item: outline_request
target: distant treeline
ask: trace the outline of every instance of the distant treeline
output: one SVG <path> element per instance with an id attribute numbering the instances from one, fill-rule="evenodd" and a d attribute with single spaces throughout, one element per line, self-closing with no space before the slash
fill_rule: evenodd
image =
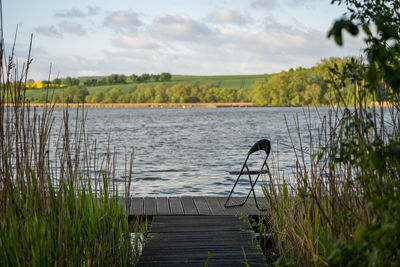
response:
<path id="1" fill-rule="evenodd" d="M 137 88 L 125 93 L 117 88 L 111 88 L 107 90 L 96 90 L 90 94 L 87 88 L 79 86 L 77 80 L 69 77 L 62 82 L 67 86 L 62 93 L 54 96 L 52 101 L 61 102 L 116 103 L 192 103 L 203 102 L 207 103 L 214 102 L 252 102 L 262 106 L 292 106 L 325 105 L 337 102 L 335 98 L 339 97 L 349 103 L 353 102 L 355 90 L 350 77 L 343 83 L 343 87 L 338 89 L 334 94 L 330 84 L 326 82 L 333 74 L 332 69 L 341 70 L 351 58 L 336 58 L 324 59 L 315 66 L 308 68 L 299 68 L 270 75 L 268 81 L 255 82 L 252 90 L 222 88 L 212 83 L 198 85 L 185 82 L 168 87 L 162 83 L 154 85 L 139 84 Z M 152 81 L 161 81 L 170 80 L 172 76 L 168 73 L 162 73 L 158 75 L 143 74 L 139 76 L 134 75 L 130 76 L 131 82 Z M 113 74 L 96 81 L 96 85 L 102 83 L 111 84 L 126 83 L 126 76 Z M 30 99 L 36 102 L 46 102 L 46 96 L 44 95 L 38 99 Z M 86 79 L 83 84 L 94 83 L 91 79 Z"/>
<path id="2" fill-rule="evenodd" d="M 308 68 L 301 68 L 293 69 L 270 75 L 268 82 L 256 82 L 254 86 L 252 99 L 255 104 L 266 106 L 296 106 L 323 105 L 334 104 L 338 103 L 339 98 L 348 104 L 353 103 L 356 90 L 351 77 L 339 77 L 334 73 L 341 73 L 343 69 L 349 61 L 355 59 L 350 57 L 340 58 L 332 58 L 328 59 L 324 59 L 315 66 Z M 332 84 L 326 81 L 333 79 L 344 80 L 340 88 L 332 88 Z"/>
<path id="3" fill-rule="evenodd" d="M 83 79 L 83 86 L 96 86 L 107 85 L 124 84 L 128 82 L 128 77 L 122 74 L 111 74 L 100 79 L 96 78 L 89 78 Z M 169 72 L 164 72 L 160 74 L 152 74 L 144 73 L 140 75 L 133 74 L 129 76 L 130 82 L 137 83 L 150 82 L 148 81 L 155 82 L 160 82 L 169 81 L 172 76 Z M 80 85 L 80 79 L 68 77 L 61 82 L 67 86 Z"/>
<path id="4" fill-rule="evenodd" d="M 77 103 L 87 102 L 88 103 L 192 103 L 205 102 L 209 103 L 218 102 L 251 102 L 251 91 L 230 89 L 225 88 L 221 89 L 210 83 L 198 86 L 194 86 L 189 83 L 179 83 L 169 88 L 167 88 L 160 84 L 154 87 L 148 86 L 141 86 L 131 93 L 123 94 L 119 88 L 113 88 L 106 92 L 100 91 L 96 91 L 93 95 L 89 95 L 89 91 L 85 87 L 73 86 L 64 89 L 61 96 L 55 96 L 52 100 L 56 102 Z"/>

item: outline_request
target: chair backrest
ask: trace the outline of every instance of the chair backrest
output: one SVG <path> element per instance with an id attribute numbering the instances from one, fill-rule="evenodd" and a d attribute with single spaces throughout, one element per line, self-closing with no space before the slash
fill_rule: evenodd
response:
<path id="1" fill-rule="evenodd" d="M 252 155 L 251 154 L 260 150 L 264 150 L 266 152 L 267 156 L 269 155 L 271 148 L 270 141 L 266 139 L 262 139 L 258 141 L 257 141 L 251 148 L 248 153 L 248 156 Z"/>

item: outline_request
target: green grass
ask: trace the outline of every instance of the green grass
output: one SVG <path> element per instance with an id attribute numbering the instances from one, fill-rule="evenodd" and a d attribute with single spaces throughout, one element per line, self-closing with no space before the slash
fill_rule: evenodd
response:
<path id="1" fill-rule="evenodd" d="M 56 265 L 77 266 L 90 265 L 99 266 L 130 266 L 135 262 L 137 255 L 130 241 L 130 228 L 121 203 L 117 196 L 110 197 L 106 189 L 100 197 L 95 197 L 90 188 L 80 188 L 71 179 L 63 184 L 60 189 L 55 189 L 48 178 L 48 191 L 44 192 L 39 186 L 39 182 L 33 171 L 30 177 L 25 180 L 16 182 L 9 179 L 7 183 L 10 188 L 0 191 L 2 210 L 0 218 L 0 266 L 43 266 Z M 104 176 L 104 187 L 107 188 L 107 178 Z"/>
<path id="2" fill-rule="evenodd" d="M 241 89 L 249 90 L 253 89 L 254 82 L 259 81 L 266 81 L 270 75 L 264 74 L 259 75 L 228 75 L 206 76 L 200 76 L 178 75 L 173 75 L 171 81 L 182 82 L 190 82 L 188 83 L 199 85 L 207 83 L 212 83 L 215 85 L 220 85 L 220 88 L 229 88 L 238 90 Z"/>

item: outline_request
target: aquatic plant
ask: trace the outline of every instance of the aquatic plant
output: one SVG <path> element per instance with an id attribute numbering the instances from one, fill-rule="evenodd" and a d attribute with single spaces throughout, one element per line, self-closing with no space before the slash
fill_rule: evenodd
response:
<path id="1" fill-rule="evenodd" d="M 27 59 L 19 73 L 13 49 L 9 57 L 5 57 L 3 37 L 0 42 L 0 77 L 1 81 L 0 100 L 0 266 L 47 266 L 51 265 L 62 266 L 131 266 L 137 260 L 142 239 L 140 233 L 146 230 L 137 217 L 130 224 L 124 210 L 129 209 L 129 199 L 120 197 L 113 174 L 114 158 L 110 150 L 102 161 L 96 153 L 96 142 L 91 142 L 85 131 L 85 121 L 86 115 L 84 107 L 78 108 L 74 125 L 70 130 L 70 113 L 68 108 L 64 109 L 63 119 L 58 134 L 53 131 L 54 119 L 53 115 L 54 105 L 50 104 L 40 109 L 32 109 L 25 97 L 27 76 L 32 61 L 29 50 Z M 127 175 L 124 192 L 128 197 L 131 183 L 131 176 Z M 131 231 L 136 232 L 135 241 L 131 242 Z M 132 159 L 128 171 L 132 172 Z M 56 140 L 54 145 L 52 138 Z"/>
<path id="2" fill-rule="evenodd" d="M 289 132 L 297 159 L 294 174 L 294 183 L 272 166 L 269 181 L 273 186 L 263 188 L 271 206 L 270 226 L 273 233 L 277 264 L 290 265 L 304 265 L 395 266 L 400 264 L 400 196 L 399 192 L 400 184 L 400 100 L 399 66 L 400 44 L 398 10 L 400 5 L 400 1 L 348 1 L 334 0 L 334 2 L 347 4 L 350 16 L 336 22 L 329 35 L 334 37 L 336 42 L 341 45 L 343 29 L 356 36 L 361 29 L 366 34 L 366 47 L 365 52 L 366 58 L 352 59 L 341 70 L 336 66 L 331 67 L 331 75 L 328 81 L 336 100 L 332 105 L 328 116 L 320 118 L 317 129 L 305 111 L 309 141 L 301 138 L 298 119 L 294 118 L 297 128 L 297 133 Z M 354 92 L 353 104 L 348 105 L 341 94 L 341 87 L 352 85 Z M 376 102 L 372 107 L 367 100 L 373 98 Z"/>

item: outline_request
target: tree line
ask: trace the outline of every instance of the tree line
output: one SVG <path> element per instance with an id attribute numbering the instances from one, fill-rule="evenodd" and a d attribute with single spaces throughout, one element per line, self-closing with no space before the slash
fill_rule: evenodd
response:
<path id="1" fill-rule="evenodd" d="M 61 95 L 54 95 L 51 101 L 63 103 L 126 103 L 173 103 L 224 102 L 251 102 L 251 91 L 230 89 L 226 88 L 219 88 L 211 83 L 204 84 L 199 86 L 194 86 L 189 83 L 179 83 L 167 89 L 164 85 L 157 85 L 153 87 L 149 86 L 140 86 L 135 91 L 128 93 L 123 93 L 119 88 L 112 88 L 106 91 L 97 91 L 92 95 L 90 95 L 88 89 L 86 87 L 72 86 L 68 87 L 63 90 Z M 46 95 L 44 95 L 37 100 L 40 102 L 46 102 Z"/>
<path id="2" fill-rule="evenodd" d="M 138 85 L 136 91 L 133 87 L 127 94 L 116 88 L 111 88 L 105 91 L 96 91 L 92 94 L 84 87 L 78 85 L 75 79 L 67 77 L 69 86 L 63 90 L 62 94 L 54 97 L 53 101 L 62 102 L 114 103 L 163 103 L 230 102 L 253 102 L 261 106 L 294 106 L 325 105 L 337 103 L 339 97 L 347 103 L 351 103 L 355 95 L 350 76 L 341 86 L 339 94 L 332 92 L 331 86 L 326 80 L 334 78 L 332 70 L 342 70 L 352 57 L 324 59 L 313 67 L 292 69 L 271 75 L 267 81 L 255 82 L 252 90 L 237 90 L 230 88 L 222 88 L 212 83 L 197 85 L 189 83 L 179 83 L 170 87 L 160 84 L 154 86 Z M 129 78 L 133 81 L 164 79 L 170 79 L 172 75 L 165 73 L 156 76 L 144 73 L 140 76 L 133 75 Z M 126 76 L 114 74 L 103 78 L 107 84 L 111 85 L 126 82 Z M 44 101 L 42 97 L 35 101 Z"/>
<path id="3" fill-rule="evenodd" d="M 41 81 L 43 85 L 49 85 L 56 84 L 54 85 L 75 86 L 80 86 L 81 84 L 88 87 L 93 86 L 112 85 L 121 84 L 125 84 L 129 82 L 128 77 L 132 83 L 157 82 L 163 82 L 171 80 L 172 76 L 169 72 L 163 72 L 159 74 L 148 73 L 144 73 L 140 75 L 133 74 L 129 76 L 129 77 L 123 74 L 113 74 L 100 78 L 88 78 L 84 79 L 74 78 L 68 76 L 64 79 L 56 78 L 52 81 L 46 80 Z M 27 82 L 33 83 L 36 81 L 30 80 Z"/>
<path id="4" fill-rule="evenodd" d="M 351 77 L 345 78 L 339 89 L 334 91 L 329 80 L 343 78 L 338 76 L 350 61 L 355 59 L 350 57 L 340 58 L 333 58 L 324 59 L 316 65 L 310 68 L 302 68 L 292 69 L 271 75 L 267 82 L 256 82 L 253 87 L 253 102 L 259 105 L 266 106 L 297 106 L 320 105 L 336 104 L 340 101 L 350 105 L 354 101 L 355 93 Z M 336 78 L 333 73 L 336 73 Z"/>

